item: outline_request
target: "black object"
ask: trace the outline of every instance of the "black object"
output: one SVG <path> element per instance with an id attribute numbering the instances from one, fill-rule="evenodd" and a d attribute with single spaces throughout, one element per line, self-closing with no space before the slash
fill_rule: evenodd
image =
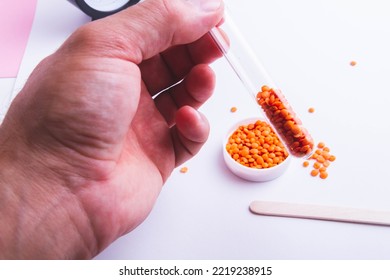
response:
<path id="1" fill-rule="evenodd" d="M 126 3 L 119 7 L 112 10 L 100 10 L 96 7 L 93 7 L 84 0 L 70 0 L 68 1 L 72 2 L 78 6 L 84 13 L 88 15 L 94 20 L 102 18 L 111 15 L 129 7 L 138 3 L 141 0 L 128 0 Z M 113 3 L 116 0 L 112 0 Z"/>

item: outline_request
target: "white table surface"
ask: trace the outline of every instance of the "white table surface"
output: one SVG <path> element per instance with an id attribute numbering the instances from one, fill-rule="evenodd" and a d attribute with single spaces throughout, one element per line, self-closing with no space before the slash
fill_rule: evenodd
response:
<path id="1" fill-rule="evenodd" d="M 389 88 L 390 62 L 390 9 L 385 0 L 358 1 L 336 0 L 320 1 L 298 0 L 294 1 L 282 0 L 267 1 L 263 0 L 226 0 L 238 25 L 262 61 L 269 74 L 281 89 L 315 139 L 326 142 L 338 159 L 330 166 L 328 179 L 311 178 L 308 169 L 302 168 L 302 159 L 294 159 L 286 173 L 274 181 L 263 183 L 247 182 L 231 174 L 224 165 L 222 157 L 222 138 L 230 125 L 243 118 L 259 115 L 259 110 L 225 61 L 221 60 L 213 64 L 218 80 L 215 95 L 201 110 L 210 119 L 211 135 L 203 150 L 185 165 L 190 169 L 185 175 L 175 170 L 165 186 L 152 212 L 145 222 L 133 231 L 115 242 L 95 259 L 390 259 L 390 227 L 297 219 L 257 216 L 250 213 L 247 208 L 252 200 L 279 201 L 390 210 L 389 151 L 387 147 L 390 141 L 388 107 L 390 96 Z M 85 21 L 85 17 L 72 9 L 65 9 L 72 20 L 65 24 L 63 11 L 60 18 L 51 15 L 54 10 L 66 5 L 62 0 L 40 0 L 31 38 L 16 86 L 20 87 L 22 81 L 42 55 L 47 55 L 48 50 L 38 52 L 37 43 L 55 48 L 59 42 L 49 37 L 49 33 L 63 35 Z M 14 79 L 0 79 L 0 92 L 12 90 Z M 42 31 L 46 17 L 63 27 Z M 312 115 L 306 111 L 309 107 L 317 109 Z M 239 108 L 236 113 L 229 112 L 232 106 Z M 355 68 L 348 64 L 353 60 L 357 61 Z"/>

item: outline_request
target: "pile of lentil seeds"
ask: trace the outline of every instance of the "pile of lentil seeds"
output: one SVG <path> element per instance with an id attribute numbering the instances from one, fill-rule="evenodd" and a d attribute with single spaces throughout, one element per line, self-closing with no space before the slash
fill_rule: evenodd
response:
<path id="1" fill-rule="evenodd" d="M 288 153 L 285 147 L 269 124 L 260 120 L 258 120 L 254 123 L 239 126 L 230 136 L 226 145 L 226 150 L 235 161 L 247 167 L 260 169 L 269 168 L 277 165 L 284 161 L 287 157 Z"/>

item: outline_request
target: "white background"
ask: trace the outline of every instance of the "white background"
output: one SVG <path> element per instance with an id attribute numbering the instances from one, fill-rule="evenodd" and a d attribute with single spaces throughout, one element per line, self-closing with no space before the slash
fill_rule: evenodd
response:
<path id="1" fill-rule="evenodd" d="M 121 238 L 100 254 L 96 259 L 390 259 L 390 228 L 386 227 L 296 219 L 257 216 L 250 213 L 247 208 L 252 200 L 265 200 L 390 210 L 389 157 L 388 144 L 390 140 L 388 117 L 390 60 L 390 7 L 385 0 L 356 1 L 338 0 L 317 1 L 301 0 L 292 1 L 282 0 L 267 1 L 263 0 L 225 0 L 236 23 L 262 61 L 269 74 L 281 89 L 317 142 L 324 141 L 338 158 L 329 169 L 329 179 L 312 178 L 300 159 L 294 159 L 286 173 L 282 177 L 267 183 L 247 182 L 231 174 L 224 165 L 222 157 L 222 139 L 229 126 L 243 118 L 260 115 L 259 109 L 223 59 L 213 64 L 218 80 L 216 92 L 210 101 L 201 110 L 210 119 L 211 135 L 203 150 L 185 165 L 190 169 L 185 175 L 175 170 L 165 186 L 151 214 L 145 222 L 132 232 Z M 87 21 L 86 17 L 64 0 L 40 0 L 32 34 L 16 87 L 20 87 L 29 72 L 42 57 L 50 53 L 77 26 Z M 10 90 L 13 81 L 5 78 L 0 84 L 1 91 Z M 313 115 L 307 112 L 309 106 L 317 109 Z M 348 65 L 352 59 L 358 62 L 355 67 Z M 236 113 L 229 112 L 232 106 L 239 108 Z"/>

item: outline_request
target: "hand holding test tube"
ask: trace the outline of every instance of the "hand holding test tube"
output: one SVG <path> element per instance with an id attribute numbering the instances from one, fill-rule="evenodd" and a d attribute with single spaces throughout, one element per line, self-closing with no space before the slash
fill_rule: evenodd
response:
<path id="1" fill-rule="evenodd" d="M 307 130 L 303 127 L 300 119 L 298 118 L 282 93 L 278 90 L 251 48 L 227 12 L 225 12 L 225 20 L 221 27 L 227 34 L 230 40 L 230 44 L 228 44 L 216 26 L 209 32 L 224 55 L 228 62 L 247 90 L 255 99 L 262 109 L 266 117 L 273 127 L 275 131 L 284 143 L 290 154 L 296 157 L 307 157 L 313 152 L 314 142 Z"/>

